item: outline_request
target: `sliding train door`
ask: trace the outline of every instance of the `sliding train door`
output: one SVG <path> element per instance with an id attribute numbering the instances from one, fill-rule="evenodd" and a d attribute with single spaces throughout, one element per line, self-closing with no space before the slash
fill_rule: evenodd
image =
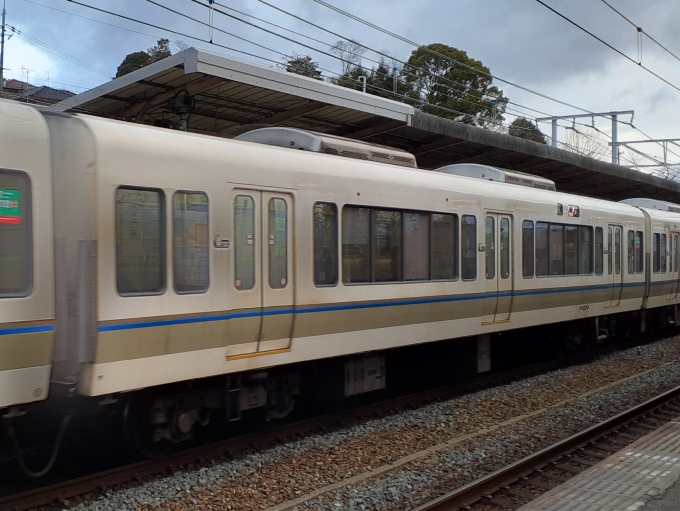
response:
<path id="1" fill-rule="evenodd" d="M 622 226 L 614 225 L 609 225 L 607 233 L 608 263 L 608 269 L 609 281 L 611 288 L 610 306 L 619 306 L 623 284 L 623 274 L 622 263 L 623 259 L 622 244 L 622 236 L 623 230 Z"/>
<path id="2" fill-rule="evenodd" d="M 482 323 L 491 323 L 509 321 L 513 288 L 512 255 L 512 217 L 508 215 L 491 213 L 487 213 L 485 217 L 485 275 L 487 292 L 495 296 L 495 306 L 492 314 L 485 315 Z"/>
<path id="3" fill-rule="evenodd" d="M 678 296 L 680 282 L 680 278 L 678 266 L 678 249 L 680 248 L 678 245 L 679 238 L 678 237 L 678 232 L 671 232 L 668 237 L 669 251 L 668 249 L 669 257 L 668 268 L 670 275 L 669 275 L 671 282 L 670 299 L 676 299 Z"/>
<path id="4" fill-rule="evenodd" d="M 293 323 L 294 288 L 292 253 L 293 203 L 291 194 L 256 190 L 236 189 L 233 198 L 233 276 L 234 296 L 227 357 L 239 357 L 290 348 Z"/>

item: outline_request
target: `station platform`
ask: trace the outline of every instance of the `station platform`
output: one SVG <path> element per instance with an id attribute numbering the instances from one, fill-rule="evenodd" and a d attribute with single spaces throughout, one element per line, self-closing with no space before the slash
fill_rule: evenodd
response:
<path id="1" fill-rule="evenodd" d="M 680 416 L 589 469 L 520 508 L 519 511 L 680 511 Z"/>

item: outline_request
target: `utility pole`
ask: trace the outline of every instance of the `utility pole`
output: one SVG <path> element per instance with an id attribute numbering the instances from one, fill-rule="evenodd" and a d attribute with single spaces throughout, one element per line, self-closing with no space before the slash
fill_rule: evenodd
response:
<path id="1" fill-rule="evenodd" d="M 4 90 L 4 53 L 5 35 L 6 13 L 6 0 L 3 0 L 2 23 L 1 31 L 0 36 L 0 91 Z"/>
<path id="2" fill-rule="evenodd" d="M 568 119 L 574 120 L 578 118 L 582 118 L 591 117 L 594 122 L 594 117 L 607 117 L 611 118 L 612 124 L 612 164 L 619 164 L 618 135 L 618 115 L 634 115 L 634 111 L 620 111 L 583 114 L 560 116 L 556 116 L 541 118 L 537 118 L 536 121 L 552 121 L 552 147 L 558 147 L 557 132 L 557 121 Z"/>

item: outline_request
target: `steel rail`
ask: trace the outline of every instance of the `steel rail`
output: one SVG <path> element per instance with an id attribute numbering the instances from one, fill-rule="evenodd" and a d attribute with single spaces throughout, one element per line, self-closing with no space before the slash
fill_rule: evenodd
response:
<path id="1" fill-rule="evenodd" d="M 680 397 L 680 386 L 679 386 L 619 414 L 571 436 L 498 470 L 471 482 L 455 490 L 418 507 L 413 511 L 453 511 L 470 506 L 485 497 L 545 466 L 559 458 L 581 447 L 618 429 L 624 425 Z"/>
<path id="2" fill-rule="evenodd" d="M 429 402 L 452 397 L 530 377 L 562 367 L 582 362 L 594 356 L 603 355 L 622 348 L 619 344 L 603 347 L 588 354 L 580 353 L 565 358 L 545 361 L 523 367 L 489 375 L 370 404 L 303 420 L 287 425 L 277 427 L 265 432 L 252 433 L 171 454 L 160 460 L 147 460 L 99 472 L 74 479 L 37 488 L 0 498 L 0 511 L 21 511 L 67 499 L 119 485 L 137 481 L 209 459 L 234 458 L 256 445 L 260 447 L 264 445 L 279 443 L 284 439 L 312 433 L 321 429 L 327 429 L 364 417 L 390 414 L 397 410 L 423 405 Z"/>

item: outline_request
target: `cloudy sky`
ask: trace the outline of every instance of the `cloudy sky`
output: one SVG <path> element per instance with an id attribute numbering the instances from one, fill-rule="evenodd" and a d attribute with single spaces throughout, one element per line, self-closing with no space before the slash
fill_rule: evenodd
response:
<path id="1" fill-rule="evenodd" d="M 680 138 L 680 91 L 658 79 L 561 18 L 535 0 L 326 0 L 327 2 L 420 45 L 438 42 L 457 47 L 488 66 L 495 76 L 572 105 L 594 112 L 635 110 L 634 125 L 654 138 Z M 257 0 L 217 0 L 217 3 L 277 24 L 324 42 L 317 42 L 287 33 L 287 37 L 317 48 L 317 52 L 216 13 L 213 26 L 232 34 L 213 32 L 214 43 L 270 60 L 261 60 L 208 43 L 209 37 L 207 0 L 153 0 L 179 12 L 172 13 L 146 0 L 78 0 L 82 3 L 157 26 L 146 26 L 65 0 L 7 0 L 7 23 L 19 31 L 6 43 L 6 77 L 27 79 L 25 69 L 30 69 L 30 82 L 42 86 L 49 77 L 50 85 L 81 91 L 107 81 L 127 54 L 152 47 L 159 37 L 268 65 L 293 52 L 312 55 L 328 77 L 339 72 L 341 63 L 323 54 L 338 38 L 308 25 Z M 311 0 L 266 0 L 270 4 L 369 47 L 406 60 L 415 48 L 410 44 L 355 21 Z M 636 29 L 600 0 L 543 0 L 547 4 L 638 62 L 638 34 Z M 606 0 L 615 8 L 680 58 L 680 1 L 668 0 Z M 680 60 L 642 36 L 642 64 L 680 88 Z M 573 108 L 499 81 L 495 83 L 512 102 L 551 115 L 582 113 Z M 619 125 L 620 140 L 640 140 L 646 137 L 629 126 Z M 611 122 L 596 118 L 597 129 L 610 134 Z M 637 148 L 658 155 L 661 150 L 650 143 Z M 368 52 L 364 64 L 369 68 L 379 56 Z M 514 106 L 530 118 L 543 115 Z M 680 156 L 669 155 L 669 160 L 680 163 Z M 568 130 L 560 129 L 559 137 L 563 140 Z M 237 15 L 261 26 L 260 21 Z M 233 36 L 260 44 L 255 46 Z M 590 124 L 591 119 L 580 119 L 581 123 Z M 549 125 L 541 128 L 549 134 Z M 274 32 L 286 33 L 270 26 Z M 673 149 L 680 155 L 680 146 Z"/>

